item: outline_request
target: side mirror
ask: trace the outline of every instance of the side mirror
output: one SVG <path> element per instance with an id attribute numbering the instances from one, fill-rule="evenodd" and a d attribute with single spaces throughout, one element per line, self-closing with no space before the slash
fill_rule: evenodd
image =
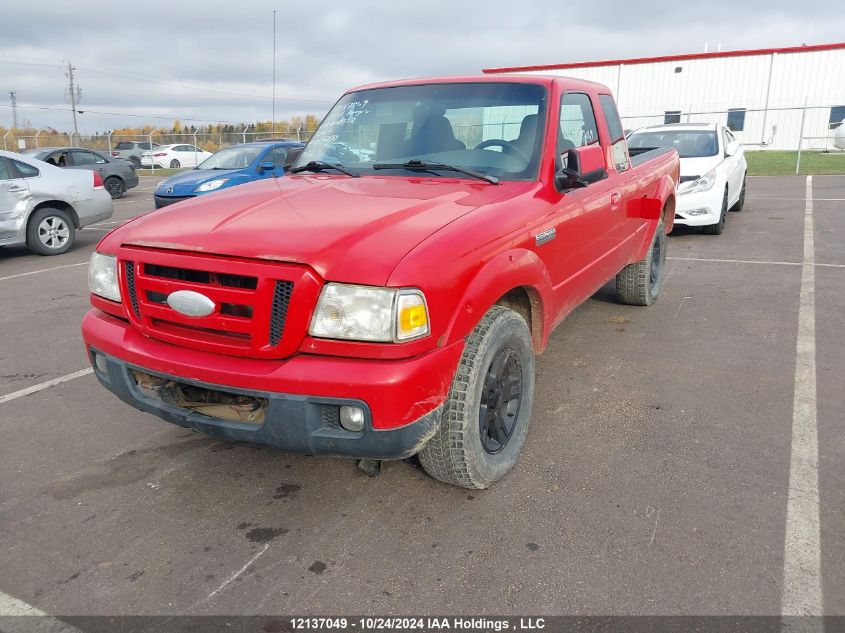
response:
<path id="1" fill-rule="evenodd" d="M 304 148 L 289 148 L 284 165 L 284 170 L 287 171 L 293 164 L 300 155 Z"/>
<path id="2" fill-rule="evenodd" d="M 607 178 L 604 151 L 600 144 L 595 143 L 587 146 L 570 149 L 567 155 L 567 165 L 556 174 L 555 181 L 558 189 L 570 189 L 583 187 Z"/>
<path id="3" fill-rule="evenodd" d="M 726 147 L 725 152 L 726 156 L 733 156 L 738 152 L 740 145 L 738 141 L 731 141 Z"/>
<path id="4" fill-rule="evenodd" d="M 275 169 L 275 165 L 273 162 L 269 161 L 265 161 L 260 164 L 257 171 L 262 172 L 267 171 L 271 171 Z"/>

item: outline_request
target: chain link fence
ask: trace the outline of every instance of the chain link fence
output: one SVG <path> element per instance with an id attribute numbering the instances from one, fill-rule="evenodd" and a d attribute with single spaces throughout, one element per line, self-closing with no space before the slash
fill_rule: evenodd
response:
<path id="1" fill-rule="evenodd" d="M 187 145 L 195 150 L 195 159 L 201 151 L 212 153 L 235 144 L 261 140 L 289 140 L 305 142 L 313 135 L 315 129 L 307 129 L 303 126 L 273 133 L 268 131 L 250 131 L 250 125 L 238 131 L 221 126 L 218 130 L 208 131 L 175 132 L 170 130 L 155 130 L 134 134 L 97 133 L 85 135 L 44 130 L 28 133 L 18 130 L 9 130 L 2 137 L 3 149 L 7 151 L 20 152 L 28 150 L 50 148 L 77 147 L 94 150 L 115 156 L 123 149 L 128 149 L 128 143 L 144 143 L 144 148 L 166 145 Z M 154 172 L 158 167 L 153 162 L 150 168 Z M 135 152 L 140 160 L 140 150 Z"/>
<path id="2" fill-rule="evenodd" d="M 655 113 L 633 114 L 625 113 L 620 117 L 627 132 L 645 127 L 673 123 L 719 123 L 727 125 L 748 151 L 775 150 L 796 152 L 796 174 L 800 167 L 802 153 L 808 152 L 845 155 L 845 123 L 835 120 L 844 109 L 840 106 L 808 106 L 753 109 L 708 110 L 692 108 Z M 48 130 L 35 131 L 9 130 L 2 138 L 4 151 L 21 151 L 51 147 L 82 147 L 116 155 L 128 141 L 156 145 L 187 145 L 199 152 L 214 152 L 234 144 L 270 139 L 308 141 L 316 130 L 298 126 L 279 124 L 275 133 L 254 130 L 253 126 L 213 125 L 198 131 L 188 130 L 146 129 L 137 134 L 102 133 L 86 135 L 77 135 Z M 509 118 L 501 122 L 465 125 L 456 121 L 454 127 L 455 136 L 470 147 L 491 134 L 487 128 L 495 128 L 505 140 L 515 138 L 519 131 L 520 121 Z M 357 131 L 360 138 L 340 140 L 368 153 L 374 150 L 379 134 L 378 126 L 363 126 Z"/>

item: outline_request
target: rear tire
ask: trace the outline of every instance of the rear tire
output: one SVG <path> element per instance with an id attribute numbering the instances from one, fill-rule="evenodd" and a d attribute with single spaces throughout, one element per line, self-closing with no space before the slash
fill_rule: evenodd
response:
<path id="1" fill-rule="evenodd" d="M 50 256 L 65 253 L 73 246 L 75 239 L 75 229 L 70 215 L 62 209 L 48 208 L 42 208 L 33 213 L 29 220 L 27 230 L 27 245 L 30 250 L 40 255 Z"/>
<path id="2" fill-rule="evenodd" d="M 743 209 L 746 192 L 746 175 L 744 175 L 743 178 L 740 194 L 738 201 L 735 204 L 729 211 L 735 212 L 739 212 Z"/>
<path id="3" fill-rule="evenodd" d="M 429 475 L 443 482 L 471 489 L 483 489 L 500 479 L 516 464 L 527 433 L 533 397 L 535 364 L 530 332 L 526 321 L 517 313 L 501 306 L 494 306 L 484 316 L 468 338 L 443 411 L 438 429 L 419 454 L 420 461 Z"/>
<path id="4" fill-rule="evenodd" d="M 724 192 L 722 205 L 719 220 L 718 222 L 712 225 L 702 226 L 702 232 L 709 235 L 721 235 L 723 232 L 726 225 L 728 210 L 728 188 L 726 187 Z"/>
<path id="5" fill-rule="evenodd" d="M 643 260 L 628 265 L 619 272 L 616 277 L 616 290 L 619 301 L 624 304 L 646 306 L 651 305 L 658 298 L 662 285 L 666 254 L 666 238 L 663 221 L 659 220 L 654 236 L 646 256 Z"/>
<path id="6" fill-rule="evenodd" d="M 104 182 L 104 187 L 108 192 L 112 199 L 117 199 L 122 198 L 126 190 L 124 182 L 118 177 L 113 176 L 107 178 Z"/>
<path id="7" fill-rule="evenodd" d="M 176 159 L 172 159 L 170 163 L 170 168 L 175 169 L 180 167 L 181 166 L 180 162 Z"/>

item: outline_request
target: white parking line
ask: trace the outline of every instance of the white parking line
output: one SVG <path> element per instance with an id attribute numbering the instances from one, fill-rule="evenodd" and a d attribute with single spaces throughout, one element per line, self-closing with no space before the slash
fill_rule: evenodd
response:
<path id="1" fill-rule="evenodd" d="M 88 261 L 60 266 L 44 269 L 15 274 L 10 276 L 0 277 L 0 281 L 2 281 L 21 277 L 31 275 L 63 269 L 81 266 L 88 265 Z"/>
<path id="2" fill-rule="evenodd" d="M 15 399 L 36 393 L 56 385 L 93 373 L 93 369 L 89 367 L 81 370 L 40 383 L 0 397 L 0 405 Z"/>
<path id="3" fill-rule="evenodd" d="M 820 556 L 817 412 L 816 395 L 814 273 L 814 232 L 812 186 L 812 176 L 808 176 L 806 182 L 806 199 L 804 219 L 804 248 L 799 307 L 795 370 L 791 453 L 784 551 L 784 567 L 781 610 L 784 615 L 819 615 L 823 613 Z"/>
<path id="4" fill-rule="evenodd" d="M 719 263 L 748 264 L 786 265 L 791 266 L 804 266 L 807 262 L 793 262 L 783 261 L 761 260 L 748 260 L 726 259 L 706 258 L 684 257 L 667 257 L 666 260 L 683 261 L 710 262 Z M 845 264 L 817 263 L 813 263 L 810 265 L 818 267 L 845 268 Z"/>
<path id="5" fill-rule="evenodd" d="M 3 623 L 5 633 L 20 633 L 36 631 L 46 633 L 82 633 L 79 629 L 50 616 L 46 613 L 30 605 L 7 594 L 0 592 L 0 617 L 8 618 L 10 616 L 29 616 L 43 618 L 37 622 L 32 622 L 29 617 L 21 618 L 19 627 L 7 618 Z"/>

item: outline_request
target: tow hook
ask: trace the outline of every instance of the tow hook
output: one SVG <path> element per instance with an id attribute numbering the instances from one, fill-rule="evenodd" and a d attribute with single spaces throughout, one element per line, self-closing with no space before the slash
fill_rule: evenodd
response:
<path id="1" fill-rule="evenodd" d="M 367 459 L 365 458 L 358 461 L 358 468 L 370 477 L 376 477 L 382 473 L 382 460 Z"/>

